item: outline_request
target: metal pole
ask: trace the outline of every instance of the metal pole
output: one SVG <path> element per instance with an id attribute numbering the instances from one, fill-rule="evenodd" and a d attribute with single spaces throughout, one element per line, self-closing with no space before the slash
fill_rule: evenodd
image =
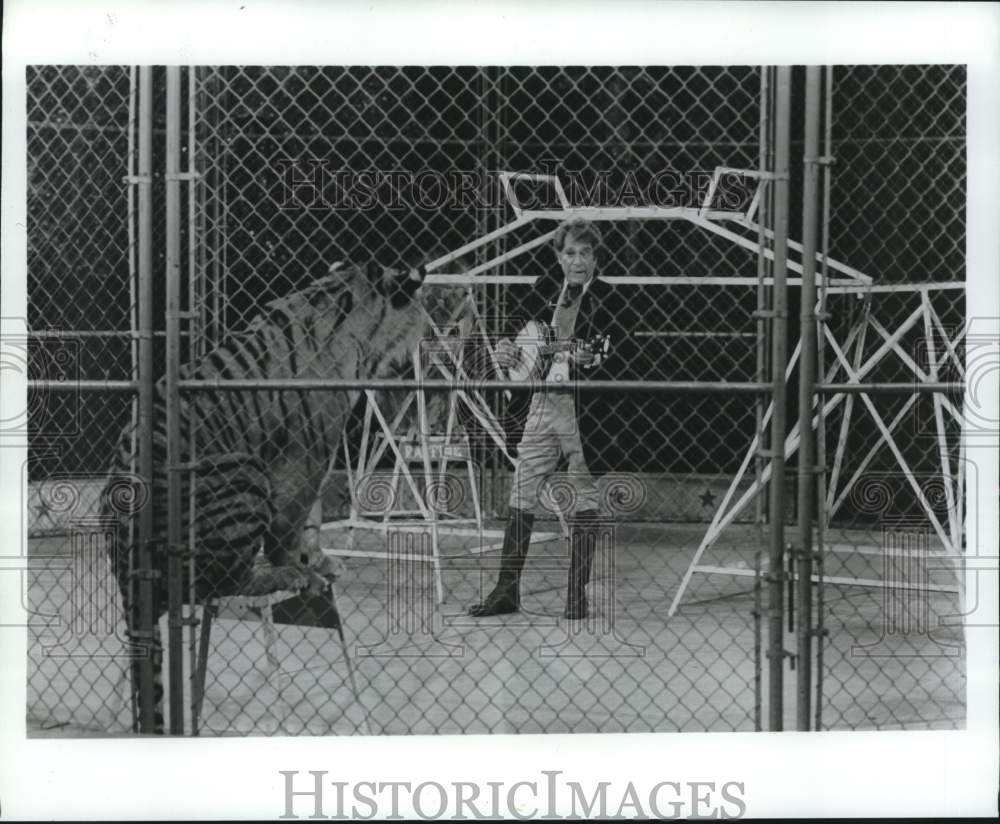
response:
<path id="1" fill-rule="evenodd" d="M 196 240 L 200 242 L 201 236 L 195 232 L 198 211 L 196 207 L 200 189 L 196 158 L 197 147 L 195 138 L 197 67 L 192 65 L 187 68 L 187 95 L 188 105 L 187 128 L 188 142 L 187 161 L 188 187 L 187 191 L 188 299 L 187 309 L 190 313 L 187 356 L 188 362 L 196 360 L 203 350 L 204 332 L 203 320 L 204 294 L 202 271 L 196 265 Z M 196 674 L 198 661 L 198 647 L 195 587 L 196 578 L 195 559 L 192 552 L 187 558 L 188 584 L 187 602 L 190 611 L 186 618 L 189 631 L 189 671 Z M 188 496 L 188 546 L 195 546 L 195 485 L 192 471 L 189 477 Z M 197 423 L 196 414 L 192 412 L 188 435 L 188 454 L 193 462 L 196 458 L 195 440 Z M 192 689 L 191 713 L 192 723 L 192 735 L 198 735 L 198 712 L 201 706 L 194 704 L 195 697 Z"/>
<path id="2" fill-rule="evenodd" d="M 754 660 L 755 664 L 754 685 L 754 730 L 762 730 L 761 665 L 762 661 L 761 626 L 762 612 L 760 567 L 765 542 L 764 527 L 764 495 L 759 495 L 754 498 L 755 514 L 754 518 L 756 543 L 754 558 L 755 579 L 754 594 Z M 761 200 L 759 207 L 758 245 L 761 250 L 757 260 L 758 281 L 755 329 L 756 335 L 754 381 L 765 382 L 767 372 L 767 325 L 763 313 L 767 304 L 767 287 L 763 284 L 769 273 L 768 261 L 763 252 L 766 241 L 764 231 L 771 214 L 768 208 L 769 195 L 768 189 Z M 759 171 L 763 174 L 771 171 L 770 142 L 769 135 L 771 127 L 770 108 L 771 87 L 769 83 L 770 67 L 761 66 Z M 755 412 L 755 431 L 759 444 L 765 440 L 764 425 L 765 404 L 763 395 L 757 395 L 754 402 Z M 758 487 L 762 486 L 763 459 L 758 449 L 754 460 L 755 480 Z"/>
<path id="3" fill-rule="evenodd" d="M 208 270 L 207 229 L 207 218 L 208 204 L 211 197 L 204 175 L 208 168 L 207 157 L 207 150 L 210 140 L 205 115 L 207 108 L 206 69 L 195 69 L 196 101 L 194 113 L 191 119 L 191 126 L 194 137 L 192 152 L 193 169 L 201 174 L 200 182 L 196 189 L 196 199 L 197 221 L 196 239 L 198 258 L 196 265 L 197 276 L 200 286 L 200 298 L 198 327 L 200 332 L 199 339 L 198 357 L 203 356 L 208 348 L 209 332 L 208 298 L 209 292 L 206 282 Z"/>
<path id="4" fill-rule="evenodd" d="M 510 68 L 500 67 L 496 71 L 496 111 L 493 150 L 498 169 L 506 169 L 506 154 L 505 149 L 507 105 L 508 99 L 506 95 L 509 87 Z M 491 311 L 494 337 L 499 337 L 503 330 L 503 319 L 508 313 L 507 300 L 510 290 L 497 282 L 493 290 Z M 494 452 L 491 476 L 491 498 L 490 503 L 492 514 L 498 517 L 500 505 L 507 503 L 501 493 L 502 476 L 506 476 L 506 466 L 501 457 Z M 501 235 L 492 244 L 495 258 L 503 253 L 507 247 L 506 239 Z M 504 401 L 503 397 L 495 396 L 492 400 L 492 407 L 495 417 L 499 420 Z M 495 222 L 498 229 L 504 225 L 505 215 L 501 207 L 495 211 Z M 510 268 L 504 263 L 497 273 L 506 275 Z M 490 193 L 490 198 L 496 190 Z"/>
<path id="5" fill-rule="evenodd" d="M 258 390 L 306 392 L 338 390 L 411 391 L 418 389 L 429 391 L 481 391 L 500 392 L 536 389 L 538 385 L 528 381 L 482 380 L 474 384 L 458 379 L 426 379 L 422 381 L 373 378 L 356 378 L 348 379 L 315 377 L 311 378 L 238 379 L 185 379 L 177 381 L 175 385 L 183 392 L 199 391 L 222 392 L 254 391 Z M 546 391 L 565 394 L 583 392 L 638 392 L 658 394 L 676 393 L 695 394 L 769 394 L 773 392 L 773 383 L 616 380 L 596 380 L 570 381 L 552 384 Z M 29 381 L 29 387 L 56 386 L 59 382 Z"/>
<path id="6" fill-rule="evenodd" d="M 820 89 L 820 66 L 806 66 L 805 122 L 802 251 L 803 271 L 800 307 L 801 346 L 799 392 L 798 513 L 799 562 L 797 566 L 797 588 L 799 620 L 797 626 L 797 729 L 804 732 L 810 729 L 811 704 L 812 600 L 812 536 L 815 495 L 815 452 L 812 412 L 815 393 L 817 344 L 816 333 L 816 286 L 815 281 L 820 158 L 819 153 Z"/>
<path id="7" fill-rule="evenodd" d="M 202 272 L 196 264 L 197 247 L 195 230 L 197 215 L 197 204 L 200 186 L 197 174 L 195 129 L 196 117 L 195 101 L 197 67 L 189 66 L 187 70 L 187 88 L 188 108 L 187 131 L 188 136 L 187 171 L 190 176 L 188 181 L 187 200 L 188 294 L 188 308 L 194 312 L 189 330 L 188 345 L 188 358 L 193 359 L 200 353 L 204 334 L 202 319 L 204 308 L 204 290 L 202 282 Z"/>
<path id="8" fill-rule="evenodd" d="M 154 386 L 155 382 L 153 340 L 152 171 L 153 86 L 152 66 L 144 66 L 139 68 L 139 125 L 137 173 L 138 181 L 138 313 L 139 349 L 138 392 L 139 416 L 138 474 L 152 492 L 153 471 Z M 155 731 L 155 713 L 153 661 L 150 649 L 139 660 L 139 732 L 149 734 Z M 156 619 L 155 600 L 152 575 L 140 573 L 138 588 L 138 627 L 143 639 L 151 639 Z M 150 495 L 150 503 L 141 510 L 139 518 L 138 567 L 144 573 L 152 571 L 151 542 L 154 532 L 152 499 Z"/>
<path id="9" fill-rule="evenodd" d="M 826 434 L 824 404 L 820 402 L 817 435 L 817 464 L 820 470 L 817 476 L 817 559 L 816 574 L 817 580 L 816 627 L 817 635 L 814 730 L 822 730 L 825 627 L 824 576 L 825 535 L 829 516 L 826 504 Z M 825 71 L 824 154 L 828 160 L 823 169 L 822 262 L 822 270 L 819 299 L 817 342 L 817 359 L 819 374 L 824 372 L 824 341 L 823 326 L 827 321 L 828 261 L 830 226 L 831 165 L 833 161 L 832 128 L 833 65 L 827 65 Z M 829 377 L 824 373 L 824 382 Z"/>
<path id="10" fill-rule="evenodd" d="M 315 391 L 348 390 L 411 391 L 420 388 L 430 391 L 470 391 L 470 383 L 462 379 L 428 379 L 421 383 L 411 380 L 381 379 L 288 378 L 276 379 L 181 380 L 177 386 L 183 391 L 199 390 L 220 391 Z M 606 391 L 702 394 L 773 394 L 773 383 L 672 381 L 592 380 L 551 385 L 545 391 L 560 393 Z M 965 384 L 957 382 L 931 382 L 927 383 L 900 383 L 816 384 L 816 391 L 821 394 L 950 394 L 961 395 L 965 390 Z M 28 391 L 71 392 L 103 392 L 130 393 L 138 390 L 138 383 L 127 380 L 83 380 L 73 383 L 54 379 L 28 379 L 27 384 Z M 474 383 L 475 391 L 503 392 L 538 388 L 529 381 L 490 380 Z"/>
<path id="11" fill-rule="evenodd" d="M 901 382 L 887 383 L 878 382 L 874 383 L 824 383 L 816 385 L 816 391 L 822 394 L 893 394 L 910 395 L 915 393 L 920 394 L 954 394 L 961 395 L 965 387 L 964 383 L 954 382 L 937 382 L 905 383 Z M 862 311 L 870 311 L 867 305 L 862 307 Z"/>
<path id="12" fill-rule="evenodd" d="M 182 580 L 183 568 L 181 554 L 181 497 L 180 474 L 183 463 L 180 434 L 180 394 L 179 390 L 181 265 L 180 244 L 180 120 L 181 84 L 179 66 L 167 66 L 167 78 L 165 179 L 166 183 L 166 405 L 168 484 L 168 629 L 170 734 L 183 735 L 183 663 Z"/>
<path id="13" fill-rule="evenodd" d="M 221 200 L 223 183 L 221 177 L 221 154 L 219 131 L 219 116 L 221 97 L 219 75 L 220 69 L 216 67 L 211 69 L 207 109 L 210 114 L 210 119 L 206 141 L 207 145 L 206 174 L 211 173 L 209 194 L 211 205 L 210 232 L 208 239 L 211 264 L 210 288 L 211 292 L 210 300 L 206 300 L 206 304 L 210 304 L 211 332 L 209 332 L 209 348 L 214 347 L 222 340 L 219 303 L 220 299 L 221 265 L 220 258 L 222 253 L 221 232 L 220 223 L 222 219 Z"/>
<path id="14" fill-rule="evenodd" d="M 787 358 L 787 288 L 786 284 L 788 237 L 791 69 L 786 65 L 776 69 L 774 218 L 774 270 L 771 367 L 773 384 L 773 405 L 770 452 L 772 468 L 770 505 L 771 541 L 769 564 L 769 713 L 769 729 L 774 732 L 783 730 L 783 670 L 785 653 L 783 639 L 783 601 L 784 557 L 786 397 L 785 373 Z"/>

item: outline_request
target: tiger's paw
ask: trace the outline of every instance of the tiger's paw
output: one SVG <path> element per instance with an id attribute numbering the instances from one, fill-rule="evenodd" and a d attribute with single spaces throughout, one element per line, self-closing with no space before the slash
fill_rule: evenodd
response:
<path id="1" fill-rule="evenodd" d="M 345 570 L 343 562 L 339 559 L 321 552 L 311 558 L 310 568 L 325 580 L 330 581 L 336 580 L 344 575 Z"/>
<path id="2" fill-rule="evenodd" d="M 287 565 L 277 566 L 263 565 L 255 569 L 251 580 L 241 594 L 248 595 L 265 595 L 280 591 L 302 591 L 313 585 L 316 576 L 305 567 L 294 565 Z"/>

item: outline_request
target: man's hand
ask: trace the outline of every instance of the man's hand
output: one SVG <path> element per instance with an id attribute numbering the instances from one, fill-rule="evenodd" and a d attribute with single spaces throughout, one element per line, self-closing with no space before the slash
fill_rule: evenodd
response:
<path id="1" fill-rule="evenodd" d="M 515 367 L 521 362 L 521 349 L 512 341 L 502 337 L 497 344 L 496 355 L 499 366 L 504 369 L 510 369 Z"/>
<path id="2" fill-rule="evenodd" d="M 610 339 L 606 336 L 597 336 L 588 344 L 581 342 L 576 349 L 569 353 L 571 360 L 583 368 L 588 370 L 601 365 L 606 358 L 610 345 Z"/>

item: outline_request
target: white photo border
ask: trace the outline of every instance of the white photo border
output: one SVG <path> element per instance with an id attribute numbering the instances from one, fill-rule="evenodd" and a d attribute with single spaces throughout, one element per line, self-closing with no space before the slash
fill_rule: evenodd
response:
<path id="1" fill-rule="evenodd" d="M 76 0 L 7 0 L 3 36 L 2 317 L 25 317 L 25 66 L 40 64 L 205 64 L 694 65 L 957 63 L 968 64 L 968 307 L 992 316 L 997 335 L 1000 207 L 1000 8 L 997 4 L 577 2 L 375 2 L 326 4 L 304 0 L 243 0 L 152 3 Z M 861 815 L 914 816 L 996 814 L 998 778 L 997 630 L 995 625 L 968 633 L 968 729 L 942 732 L 456 736 L 329 739 L 90 739 L 26 740 L 25 735 L 25 632 L 0 625 L 0 815 L 10 818 L 215 818 L 278 817 L 284 810 L 282 770 L 326 770 L 339 781 L 531 781 L 557 768 L 574 781 L 651 784 L 663 781 L 743 781 L 748 816 Z M 979 555 L 997 556 L 997 451 L 969 446 L 982 483 L 968 510 L 980 513 Z M 0 447 L 4 555 L 16 555 L 25 538 L 18 532 L 24 450 Z M 9 624 L 21 601 L 20 574 L 1 572 L 0 624 Z M 979 614 L 997 618 L 997 572 L 978 573 Z M 25 397 L 24 377 L 3 372 L 3 409 Z"/>

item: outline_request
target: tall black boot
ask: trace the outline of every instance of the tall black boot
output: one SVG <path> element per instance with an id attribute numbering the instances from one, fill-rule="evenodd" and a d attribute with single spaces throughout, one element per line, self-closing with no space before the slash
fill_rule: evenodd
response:
<path id="1" fill-rule="evenodd" d="M 577 513 L 571 522 L 570 529 L 571 553 L 566 604 L 563 617 L 570 620 L 578 620 L 586 618 L 588 614 L 588 604 L 586 594 L 586 588 L 589 581 L 598 536 L 597 523 L 600 517 L 596 510 L 588 510 Z"/>
<path id="2" fill-rule="evenodd" d="M 535 515 L 523 510 L 512 508 L 505 532 L 501 556 L 501 568 L 496 586 L 482 603 L 469 607 L 468 614 L 475 617 L 483 617 L 517 612 L 520 606 L 519 589 L 520 578 L 530 542 Z"/>

